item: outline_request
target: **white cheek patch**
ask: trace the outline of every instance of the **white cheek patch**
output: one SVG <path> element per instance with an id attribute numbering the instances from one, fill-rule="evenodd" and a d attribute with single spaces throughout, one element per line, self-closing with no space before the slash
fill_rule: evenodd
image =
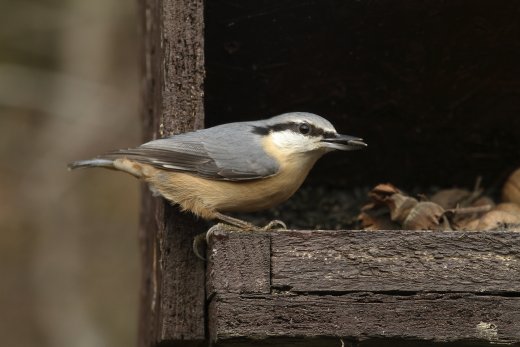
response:
<path id="1" fill-rule="evenodd" d="M 273 144 L 279 149 L 289 154 L 290 153 L 304 152 L 314 150 L 318 148 L 316 141 L 309 137 L 289 130 L 283 131 L 277 131 L 270 134 Z"/>

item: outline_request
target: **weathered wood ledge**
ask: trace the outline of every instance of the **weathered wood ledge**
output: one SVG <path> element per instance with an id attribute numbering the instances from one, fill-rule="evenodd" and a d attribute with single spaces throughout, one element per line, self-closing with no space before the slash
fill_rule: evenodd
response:
<path id="1" fill-rule="evenodd" d="M 403 341 L 439 342 L 475 345 L 520 345 L 520 233 L 510 232 L 348 231 L 285 231 L 250 233 L 217 230 L 209 241 L 206 280 L 206 291 L 208 303 L 208 327 L 210 340 L 218 346 L 249 344 L 286 345 L 290 342 L 299 346 L 334 345 L 341 346 L 340 342 L 369 345 L 381 338 Z"/>

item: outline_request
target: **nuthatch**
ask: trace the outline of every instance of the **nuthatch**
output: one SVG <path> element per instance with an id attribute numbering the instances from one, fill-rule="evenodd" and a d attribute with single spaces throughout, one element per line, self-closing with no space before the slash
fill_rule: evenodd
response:
<path id="1" fill-rule="evenodd" d="M 147 142 L 136 148 L 119 150 L 102 155 L 90 160 L 77 161 L 70 164 L 68 168 L 101 167 L 124 171 L 147 182 L 153 192 L 205 219 L 216 219 L 243 229 L 254 227 L 247 222 L 222 214 L 229 212 L 252 212 L 272 207 L 290 198 L 301 185 L 314 164 L 323 154 L 335 150 L 354 150 L 367 146 L 361 138 L 338 134 L 332 124 L 318 115 L 301 112 L 281 114 L 266 120 L 230 123 Z"/>

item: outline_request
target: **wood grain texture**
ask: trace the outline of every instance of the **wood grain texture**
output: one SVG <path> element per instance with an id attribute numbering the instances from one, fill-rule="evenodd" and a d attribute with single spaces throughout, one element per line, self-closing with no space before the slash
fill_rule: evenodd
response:
<path id="1" fill-rule="evenodd" d="M 161 47 L 163 72 L 161 76 L 163 85 L 162 102 L 162 116 L 159 128 L 161 137 L 167 136 L 204 127 L 204 79 L 205 75 L 204 60 L 204 17 L 203 13 L 204 5 L 202 0 L 162 0 L 161 17 L 157 19 L 162 21 L 162 36 Z"/>
<path id="2" fill-rule="evenodd" d="M 413 231 L 331 231 L 327 232 L 282 232 L 272 234 L 272 284 L 274 288 L 282 288 L 297 292 L 348 292 L 353 291 L 458 292 L 493 293 L 520 293 L 520 233 L 508 232 L 435 232 Z"/>
<path id="3" fill-rule="evenodd" d="M 159 252 L 158 232 L 163 219 L 159 216 L 163 212 L 162 203 L 159 199 L 153 198 L 145 184 L 142 185 L 139 237 L 142 269 L 141 274 L 141 281 L 139 311 L 138 346 L 143 347 L 154 346 L 156 341 L 159 328 L 159 313 L 160 303 L 159 290 L 161 274 L 157 259 Z M 157 132 L 161 109 L 161 90 L 159 83 L 160 60 L 159 51 L 160 25 L 161 21 L 157 20 L 160 16 L 159 6 L 157 0 L 138 0 L 140 17 L 141 41 L 141 121 L 144 142 L 157 137 Z"/>
<path id="4" fill-rule="evenodd" d="M 243 232 L 231 233 L 223 231 L 216 231 L 213 235 L 209 247 L 208 258 L 206 290 L 207 296 L 209 298 L 216 293 L 270 293 L 271 289 L 270 280 L 270 235 L 267 233 L 245 233 Z"/>
<path id="5" fill-rule="evenodd" d="M 334 296 L 296 295 L 288 293 L 282 293 L 275 295 L 250 295 L 230 294 L 217 294 L 210 305 L 209 313 L 212 318 L 209 326 L 212 341 L 222 343 L 241 339 L 246 337 L 252 339 L 263 339 L 280 337 L 291 338 L 300 338 L 341 337 L 348 341 L 361 341 L 375 339 L 408 339 L 439 342 L 459 342 L 470 341 L 487 345 L 499 343 L 509 344 L 520 341 L 520 330 L 517 325 L 520 320 L 520 298 L 515 297 L 479 296 L 471 294 L 423 294 L 408 296 L 400 296 L 366 293 L 357 293 Z M 314 346 L 314 341 L 310 339 L 301 345 Z M 287 345 L 282 339 L 274 345 Z M 341 346 L 338 340 L 334 345 Z"/>
<path id="6" fill-rule="evenodd" d="M 292 345 L 311 346 L 337 344 L 342 337 L 346 341 L 361 341 L 367 345 L 388 345 L 392 340 L 397 345 L 406 340 L 421 343 L 427 341 L 474 345 L 507 344 L 520 344 L 520 297 L 519 272 L 520 233 L 506 232 L 344 231 L 279 231 L 267 233 L 241 233 L 222 230 L 216 231 L 210 242 L 207 284 L 211 291 L 208 315 L 208 328 L 211 340 L 221 346 L 244 345 L 256 341 L 257 345 Z M 266 274 L 265 266 L 266 258 L 270 258 L 270 272 Z M 270 238 L 270 248 L 265 247 L 266 237 Z M 264 286 L 270 282 L 270 291 Z"/>
<path id="7" fill-rule="evenodd" d="M 202 223 L 196 221 L 190 214 L 182 213 L 163 199 L 152 197 L 146 190 L 143 195 L 140 238 L 143 263 L 139 333 L 139 346 L 154 346 L 158 344 L 199 344 L 205 337 L 205 304 L 204 281 L 205 265 L 194 256 L 191 250 L 192 237 L 204 230 Z M 204 64 L 203 47 L 203 0 L 139 0 L 142 36 L 142 116 L 145 141 L 174 134 L 201 128 L 204 120 L 203 95 Z"/>

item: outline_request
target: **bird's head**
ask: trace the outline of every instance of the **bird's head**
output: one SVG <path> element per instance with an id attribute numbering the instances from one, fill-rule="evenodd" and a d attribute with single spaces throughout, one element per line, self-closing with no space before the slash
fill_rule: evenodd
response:
<path id="1" fill-rule="evenodd" d="M 367 146 L 361 138 L 345 135 L 338 134 L 333 125 L 325 119 L 312 113 L 296 112 L 276 116 L 261 122 L 253 127 L 253 132 L 259 135 L 265 136 L 274 147 L 285 155 L 304 154 L 315 154 L 320 155 L 335 150 L 355 150 L 363 148 Z"/>

